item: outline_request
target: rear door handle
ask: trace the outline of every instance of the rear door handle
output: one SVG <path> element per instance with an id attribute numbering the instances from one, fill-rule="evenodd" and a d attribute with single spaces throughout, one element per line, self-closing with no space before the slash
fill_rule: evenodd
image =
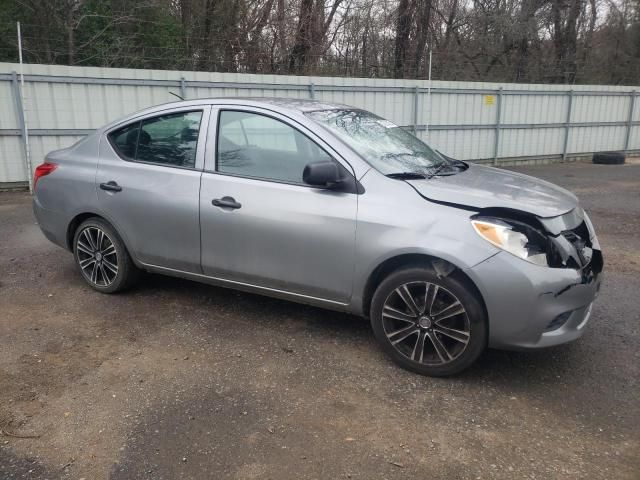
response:
<path id="1" fill-rule="evenodd" d="M 99 185 L 100 189 L 107 191 L 118 192 L 122 191 L 122 187 L 117 184 L 117 182 L 113 181 L 108 181 L 110 182 L 102 183 Z"/>
<path id="2" fill-rule="evenodd" d="M 234 197 L 225 196 L 219 199 L 212 199 L 212 205 L 224 208 L 237 209 L 241 208 L 241 204 L 235 201 Z"/>

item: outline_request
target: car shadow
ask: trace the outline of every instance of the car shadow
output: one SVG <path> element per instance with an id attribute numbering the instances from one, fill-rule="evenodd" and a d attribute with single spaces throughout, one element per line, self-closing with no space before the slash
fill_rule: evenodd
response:
<path id="1" fill-rule="evenodd" d="M 273 298 L 161 275 L 145 274 L 138 286 L 115 296 L 102 295 L 92 291 L 91 301 L 98 305 L 98 310 L 114 308 L 113 298 L 122 299 L 114 309 L 128 314 L 116 314 L 106 319 L 102 328 L 113 333 L 115 328 L 126 341 L 134 342 L 160 329 L 182 329 L 192 335 L 203 335 L 233 350 L 259 345 L 273 352 L 272 359 L 294 366 L 303 350 L 317 362 L 316 380 L 334 384 L 337 378 L 348 383 L 351 378 L 371 378 L 370 388 L 379 389 L 377 395 L 394 398 L 406 391 L 427 392 L 435 390 L 445 395 L 455 390 L 460 398 L 487 398 L 485 392 L 494 392 L 501 398 L 516 398 L 540 409 L 559 415 L 586 416 L 593 422 L 605 421 L 606 417 L 599 414 L 607 409 L 607 396 L 599 395 L 592 388 L 593 383 L 609 384 L 620 380 L 611 372 L 603 371 L 592 359 L 594 345 L 585 338 L 577 342 L 540 351 L 522 352 L 487 349 L 473 366 L 456 376 L 445 378 L 424 377 L 402 369 L 387 358 L 377 344 L 367 320 L 356 316 Z M 570 400 L 575 398 L 589 398 L 588 405 Z M 277 352 L 281 350 L 293 356 L 279 359 Z"/>
<path id="2" fill-rule="evenodd" d="M 236 316 L 238 321 L 252 322 L 264 328 L 278 329 L 283 319 L 296 327 L 323 337 L 339 336 L 360 344 L 365 343 L 377 351 L 378 347 L 373 336 L 368 320 L 357 316 L 265 296 L 218 287 L 182 279 L 152 274 L 145 274 L 145 280 L 129 294 L 144 296 L 160 292 L 187 305 L 218 309 Z M 556 382 L 562 383 L 564 375 L 575 373 L 575 363 L 580 361 L 580 352 L 572 343 L 539 351 L 523 352 L 487 349 L 472 367 L 453 378 L 465 383 L 490 382 L 494 384 L 526 385 L 530 388 L 532 383 L 541 382 L 547 386 Z"/>
<path id="3" fill-rule="evenodd" d="M 168 276 L 146 273 L 142 282 L 125 295 L 143 296 L 160 294 L 174 300 L 178 300 L 186 305 L 202 308 L 214 308 L 234 316 L 239 321 L 257 322 L 262 328 L 278 325 L 283 318 L 289 321 L 297 322 L 320 333 L 324 332 L 339 333 L 356 339 L 371 331 L 368 320 L 354 315 L 275 298 Z"/>

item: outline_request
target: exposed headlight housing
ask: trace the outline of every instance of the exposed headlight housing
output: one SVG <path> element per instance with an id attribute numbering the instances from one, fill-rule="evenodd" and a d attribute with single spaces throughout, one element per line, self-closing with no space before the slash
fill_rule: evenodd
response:
<path id="1" fill-rule="evenodd" d="M 501 219 L 489 217 L 474 217 L 471 222 L 478 235 L 495 246 L 531 263 L 542 266 L 549 266 L 546 251 L 546 241 L 545 236 L 530 227 L 519 222 L 513 222 Z"/>

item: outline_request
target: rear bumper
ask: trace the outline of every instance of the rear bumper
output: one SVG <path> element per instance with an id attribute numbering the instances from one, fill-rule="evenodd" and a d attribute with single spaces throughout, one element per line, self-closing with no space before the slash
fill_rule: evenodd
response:
<path id="1" fill-rule="evenodd" d="M 480 290 L 486 305 L 489 321 L 489 347 L 522 350 L 543 348 L 561 344 L 575 340 L 582 335 L 591 317 L 592 305 L 599 291 L 602 279 L 600 274 L 585 281 L 579 271 L 566 268 L 551 268 L 538 266 L 527 262 L 505 252 L 501 252 L 467 271 Z"/>
<path id="2" fill-rule="evenodd" d="M 63 215 L 55 211 L 48 209 L 46 209 L 41 205 L 36 196 L 34 196 L 33 203 L 33 211 L 39 226 L 46 238 L 55 244 L 68 250 L 66 235 L 67 234 L 66 227 L 68 223 Z"/>

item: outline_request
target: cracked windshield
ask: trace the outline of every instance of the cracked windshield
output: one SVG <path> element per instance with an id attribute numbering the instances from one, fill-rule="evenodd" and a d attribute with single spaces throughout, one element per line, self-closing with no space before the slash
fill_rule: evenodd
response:
<path id="1" fill-rule="evenodd" d="M 375 168 L 385 175 L 415 174 L 421 176 L 428 176 L 449 166 L 449 161 L 413 135 L 389 121 L 365 111 L 364 110 L 323 110 L 306 113 L 309 117 L 327 127 Z"/>

